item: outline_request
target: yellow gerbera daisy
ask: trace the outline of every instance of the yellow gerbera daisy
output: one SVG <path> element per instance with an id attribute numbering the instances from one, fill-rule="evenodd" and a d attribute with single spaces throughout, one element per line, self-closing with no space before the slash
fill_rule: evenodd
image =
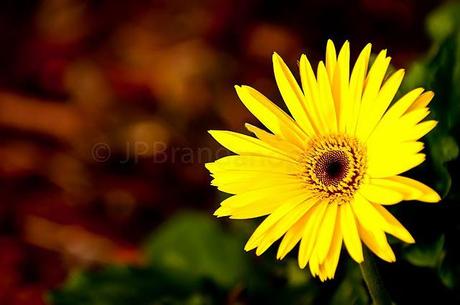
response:
<path id="1" fill-rule="evenodd" d="M 299 243 L 298 264 L 303 269 L 309 264 L 311 273 L 322 280 L 334 278 L 343 242 L 351 257 L 358 263 L 363 261 L 362 242 L 381 259 L 390 262 L 395 261 L 395 256 L 386 238 L 386 232 L 408 243 L 414 243 L 413 236 L 383 207 L 407 200 L 437 202 L 441 199 L 436 192 L 421 182 L 399 175 L 424 162 L 423 143 L 418 140 L 434 128 L 437 122 L 432 120 L 422 121 L 429 113 L 428 105 L 433 96 L 432 92 L 419 88 L 412 90 L 389 107 L 404 77 L 404 70 L 399 70 L 385 79 L 390 60 L 385 49 L 379 53 L 368 71 L 368 65 L 371 49 L 370 43 L 362 50 L 350 74 L 350 44 L 345 41 L 337 57 L 333 42 L 327 42 L 325 63 L 319 61 L 316 77 L 306 56 L 302 55 L 299 61 L 301 88 L 279 54 L 273 54 L 274 75 L 279 89 L 292 118 L 255 89 L 247 86 L 235 86 L 237 93 L 242 102 L 270 132 L 249 124 L 245 126 L 255 137 L 227 131 L 210 131 L 211 135 L 221 144 L 238 155 L 227 156 L 206 165 L 213 177 L 212 184 L 222 191 L 233 195 L 222 202 L 215 215 L 243 219 L 267 216 L 255 231 L 245 246 L 246 251 L 254 249 L 259 256 L 276 241 L 282 238 L 276 258 L 281 259 Z"/>

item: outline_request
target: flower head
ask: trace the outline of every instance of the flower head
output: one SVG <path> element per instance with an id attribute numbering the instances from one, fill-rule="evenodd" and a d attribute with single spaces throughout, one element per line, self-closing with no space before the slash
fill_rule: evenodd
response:
<path id="1" fill-rule="evenodd" d="M 390 59 L 384 50 L 378 54 L 372 66 L 368 69 L 371 45 L 364 47 L 351 70 L 349 42 L 345 42 L 337 56 L 333 43 L 328 40 L 325 61 L 318 64 L 316 77 L 306 56 L 299 58 L 301 86 L 277 53 L 273 54 L 274 75 L 282 97 L 291 115 L 287 114 L 255 89 L 247 86 L 236 86 L 237 93 L 242 102 L 269 131 L 247 124 L 247 128 L 255 137 L 227 131 L 209 131 L 220 144 L 237 154 L 206 164 L 213 178 L 212 184 L 222 191 L 233 195 L 223 201 L 214 215 L 242 219 L 266 216 L 245 245 L 245 251 L 256 249 L 256 254 L 260 255 L 281 238 L 277 258 L 282 259 L 299 243 L 298 262 L 302 269 L 308 264 L 312 274 L 323 280 L 334 277 L 343 243 L 351 257 L 358 263 L 363 261 L 362 242 L 381 259 L 390 262 L 395 261 L 395 256 L 387 240 L 386 233 L 390 234 L 407 243 L 414 243 L 413 237 L 386 209 L 385 205 L 393 205 L 405 200 L 417 200 L 427 202 L 437 202 L 441 199 L 436 192 L 420 182 L 400 175 L 424 162 L 423 143 L 418 140 L 435 127 L 436 121 L 423 119 L 429 114 L 428 105 L 434 94 L 419 88 L 412 90 L 391 105 L 404 76 L 404 70 L 399 70 L 386 78 Z"/>

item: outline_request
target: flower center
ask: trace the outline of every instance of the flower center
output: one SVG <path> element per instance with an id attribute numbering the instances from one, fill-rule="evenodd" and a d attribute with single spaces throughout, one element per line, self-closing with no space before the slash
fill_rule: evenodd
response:
<path id="1" fill-rule="evenodd" d="M 308 188 L 316 195 L 331 202 L 337 202 L 340 204 L 344 202 L 349 202 L 358 188 L 364 176 L 366 168 L 366 156 L 365 147 L 359 143 L 357 139 L 343 135 L 329 135 L 312 139 L 307 150 L 304 155 L 303 163 L 305 164 L 305 171 L 302 176 Z"/>
<path id="2" fill-rule="evenodd" d="M 320 156 L 314 169 L 314 172 L 318 178 L 323 184 L 328 185 L 336 185 L 346 176 L 349 166 L 349 162 L 345 153 L 339 150 L 332 150 L 334 151 L 329 151 Z"/>

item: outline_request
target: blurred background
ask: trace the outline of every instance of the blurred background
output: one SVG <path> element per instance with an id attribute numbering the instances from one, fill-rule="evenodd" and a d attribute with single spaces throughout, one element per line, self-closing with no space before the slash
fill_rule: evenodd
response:
<path id="1" fill-rule="evenodd" d="M 460 255 L 459 243 L 460 229 L 458 144 L 460 139 L 460 5 L 455 2 L 441 3 L 435 0 L 261 1 L 162 0 L 158 1 L 3 0 L 0 6 L 0 305 L 93 305 L 208 304 L 369 304 L 370 300 L 356 265 L 343 252 L 336 278 L 326 284 L 312 278 L 307 270 L 298 270 L 294 252 L 282 262 L 276 261 L 273 249 L 260 257 L 243 251 L 244 244 L 259 221 L 229 221 L 211 217 L 223 196 L 209 185 L 210 178 L 203 164 L 226 154 L 208 135 L 207 129 L 229 129 L 243 132 L 244 122 L 257 123 L 236 97 L 233 84 L 250 84 L 277 102 L 281 101 L 272 73 L 271 54 L 277 51 L 294 71 L 301 53 L 306 53 L 314 64 L 322 59 L 327 39 L 332 38 L 338 47 L 346 40 L 350 40 L 353 59 L 367 42 L 372 42 L 374 52 L 387 47 L 395 68 L 408 68 L 401 94 L 419 84 L 436 92 L 431 115 L 441 123 L 427 138 L 428 160 L 410 175 L 434 186 L 445 198 L 440 205 L 407 202 L 390 209 L 413 234 L 418 244 L 408 246 L 392 240 L 398 260 L 395 264 L 378 263 L 389 292 L 397 304 L 460 304 Z"/>

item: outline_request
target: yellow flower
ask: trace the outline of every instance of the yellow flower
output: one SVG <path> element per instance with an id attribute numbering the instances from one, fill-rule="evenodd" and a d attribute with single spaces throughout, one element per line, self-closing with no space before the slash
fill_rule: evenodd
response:
<path id="1" fill-rule="evenodd" d="M 429 113 L 428 105 L 433 96 L 432 92 L 419 88 L 412 90 L 390 106 L 404 76 L 404 70 L 399 70 L 385 79 L 390 60 L 385 49 L 380 52 L 368 71 L 368 65 L 371 48 L 370 43 L 363 49 L 350 73 L 350 54 L 349 43 L 345 42 L 338 55 L 332 42 L 327 42 L 325 63 L 319 62 L 316 77 L 306 56 L 302 55 L 299 62 L 301 87 L 278 54 L 273 55 L 274 74 L 278 86 L 291 117 L 255 89 L 247 86 L 236 86 L 237 93 L 242 102 L 270 132 L 246 123 L 246 127 L 255 137 L 227 131 L 210 131 L 211 135 L 221 144 L 238 155 L 227 156 L 206 165 L 213 177 L 212 184 L 222 191 L 233 195 L 222 202 L 215 215 L 239 219 L 245 219 L 266 216 L 245 245 L 245 251 L 255 249 L 258 256 L 281 238 L 277 254 L 277 259 L 283 259 L 299 242 L 298 263 L 302 269 L 308 264 L 312 274 L 322 280 L 334 278 L 343 242 L 351 257 L 358 263 L 363 261 L 362 242 L 381 259 L 390 262 L 395 261 L 395 256 L 386 238 L 386 232 L 407 243 L 414 243 L 413 237 L 383 206 L 396 204 L 404 200 L 417 200 L 427 202 L 437 202 L 441 199 L 436 192 L 421 182 L 399 175 L 424 162 L 425 156 L 421 151 L 425 145 L 418 140 L 434 128 L 437 122 L 432 120 L 422 121 Z"/>

